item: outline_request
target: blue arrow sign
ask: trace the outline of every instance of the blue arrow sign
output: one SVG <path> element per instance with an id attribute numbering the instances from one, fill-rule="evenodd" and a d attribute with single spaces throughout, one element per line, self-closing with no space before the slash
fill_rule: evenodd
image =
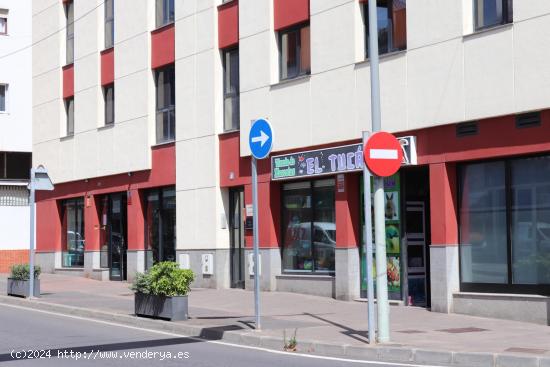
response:
<path id="1" fill-rule="evenodd" d="M 273 143 L 273 132 L 270 123 L 264 119 L 259 119 L 254 121 L 251 127 L 249 134 L 249 144 L 250 150 L 253 156 L 257 159 L 263 159 L 269 156 L 272 149 Z"/>

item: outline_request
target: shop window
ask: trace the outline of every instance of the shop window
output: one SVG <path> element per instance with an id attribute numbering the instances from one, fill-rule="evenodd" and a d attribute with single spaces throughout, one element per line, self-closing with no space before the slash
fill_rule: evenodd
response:
<path id="1" fill-rule="evenodd" d="M 110 84 L 103 88 L 104 102 L 104 111 L 105 125 L 109 125 L 114 124 L 115 109 L 114 108 L 114 84 Z"/>
<path id="2" fill-rule="evenodd" d="M 64 200 L 62 203 L 62 209 L 63 213 L 62 220 L 62 267 L 84 267 L 84 261 L 85 238 L 84 227 L 84 202 L 83 198 L 75 198 L 77 199 Z"/>
<path id="3" fill-rule="evenodd" d="M 513 22 L 513 0 L 473 0 L 474 5 L 475 31 Z"/>
<path id="4" fill-rule="evenodd" d="M 461 288 L 465 291 L 477 291 L 519 293 L 533 293 L 550 294 L 550 156 L 543 156 L 464 165 L 459 171 L 460 187 L 460 242 Z"/>
<path id="5" fill-rule="evenodd" d="M 279 32 L 280 62 L 280 80 L 292 79 L 304 75 L 310 74 L 311 70 L 310 55 L 310 28 L 309 24 L 297 26 Z"/>
<path id="6" fill-rule="evenodd" d="M 393 52 L 407 49 L 406 16 L 406 0 L 377 0 L 377 13 L 378 45 L 380 55 Z M 368 4 L 364 4 L 364 12 L 366 40 L 366 56 L 369 57 L 369 35 Z"/>
<path id="7" fill-rule="evenodd" d="M 104 21 L 105 43 L 105 50 L 114 46 L 114 0 L 105 0 L 105 14 Z"/>
<path id="8" fill-rule="evenodd" d="M 155 71 L 156 95 L 156 133 L 157 143 L 161 143 L 170 142 L 175 140 L 175 73 L 175 69 L 173 64 L 160 68 Z"/>
<path id="9" fill-rule="evenodd" d="M 176 261 L 176 196 L 174 187 L 166 187 L 168 188 L 153 189 L 148 192 L 146 198 L 146 260 L 145 268 L 147 269 L 157 262 L 168 261 Z"/>
<path id="10" fill-rule="evenodd" d="M 284 185 L 282 198 L 283 202 L 283 268 L 283 272 L 312 273 L 332 273 L 335 269 L 335 258 L 336 236 L 334 179 L 309 182 L 292 183 Z"/>
<path id="11" fill-rule="evenodd" d="M 224 73 L 224 131 L 238 130 L 240 126 L 239 120 L 240 116 L 239 83 L 239 52 L 237 48 L 223 51 Z"/>
<path id="12" fill-rule="evenodd" d="M 159 28 L 170 23 L 173 23 L 175 18 L 174 0 L 156 0 L 156 27 Z"/>
<path id="13" fill-rule="evenodd" d="M 65 13 L 66 35 L 66 64 L 68 65 L 74 63 L 74 6 L 73 1 L 70 1 L 65 4 Z"/>

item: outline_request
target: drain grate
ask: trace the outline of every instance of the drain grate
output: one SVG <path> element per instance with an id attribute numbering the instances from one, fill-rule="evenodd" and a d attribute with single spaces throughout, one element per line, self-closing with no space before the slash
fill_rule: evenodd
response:
<path id="1" fill-rule="evenodd" d="M 529 348 L 516 347 L 512 347 L 505 350 L 507 352 L 527 353 L 530 354 L 544 354 L 550 350 L 541 349 Z"/>
<path id="2" fill-rule="evenodd" d="M 473 327 L 467 327 L 463 328 L 453 328 L 437 330 L 437 331 L 449 333 L 454 334 L 467 333 L 478 332 L 489 331 L 486 329 L 479 328 Z"/>

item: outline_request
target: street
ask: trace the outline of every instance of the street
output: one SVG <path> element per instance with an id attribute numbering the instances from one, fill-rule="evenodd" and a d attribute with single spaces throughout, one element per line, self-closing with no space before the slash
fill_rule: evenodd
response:
<path id="1" fill-rule="evenodd" d="M 141 365 L 176 366 L 243 366 L 314 366 L 318 367 L 353 366 L 399 366 L 399 364 L 372 363 L 278 352 L 206 341 L 178 336 L 174 334 L 152 331 L 91 320 L 16 307 L 0 305 L 0 363 L 12 362 L 8 366 L 70 366 L 74 365 L 129 366 Z M 32 354 L 35 357 L 43 357 L 39 360 L 24 357 Z"/>

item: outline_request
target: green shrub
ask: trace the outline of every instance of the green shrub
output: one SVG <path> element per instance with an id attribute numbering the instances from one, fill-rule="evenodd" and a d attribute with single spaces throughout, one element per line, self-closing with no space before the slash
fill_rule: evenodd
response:
<path id="1" fill-rule="evenodd" d="M 161 296 L 184 296 L 188 294 L 190 290 L 190 285 L 194 279 L 194 274 L 191 270 L 185 269 L 180 269 L 177 263 L 173 262 L 161 262 L 156 264 L 145 274 L 137 273 L 131 288 L 133 291 L 147 294 L 151 294 Z"/>
<path id="2" fill-rule="evenodd" d="M 11 269 L 10 278 L 17 280 L 29 280 L 30 267 L 29 264 L 16 264 L 11 267 Z M 34 266 L 34 279 L 38 279 L 41 272 L 41 270 L 40 266 Z"/>

